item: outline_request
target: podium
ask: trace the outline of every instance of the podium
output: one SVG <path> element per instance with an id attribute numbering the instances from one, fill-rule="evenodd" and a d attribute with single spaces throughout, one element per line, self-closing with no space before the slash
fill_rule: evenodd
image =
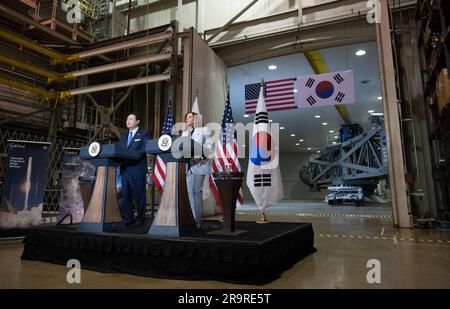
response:
<path id="1" fill-rule="evenodd" d="M 124 226 L 120 212 L 117 199 L 116 182 L 116 169 L 123 161 L 130 160 L 139 160 L 138 156 L 130 152 L 117 144 L 110 144 L 108 145 L 98 145 L 97 154 L 93 155 L 89 154 L 89 147 L 85 146 L 81 148 L 80 155 L 81 158 L 87 160 L 97 168 L 97 173 L 94 188 L 86 211 L 82 220 L 77 229 L 80 232 L 117 232 L 123 230 Z"/>
<path id="2" fill-rule="evenodd" d="M 247 231 L 239 231 L 235 230 L 235 215 L 236 203 L 238 196 L 244 177 L 244 172 L 219 172 L 217 173 L 213 173 L 213 177 L 217 185 L 221 201 L 223 213 L 223 230 L 214 231 L 207 233 L 214 235 L 228 235 L 237 236 Z"/>
<path id="3" fill-rule="evenodd" d="M 196 228 L 195 222 L 190 205 L 187 189 L 186 179 L 187 165 L 191 157 L 191 150 L 197 147 L 203 147 L 188 137 L 180 137 L 174 141 L 171 147 L 165 151 L 161 150 L 158 144 L 158 140 L 148 140 L 145 151 L 149 154 L 157 155 L 166 162 L 166 173 L 163 190 L 157 214 L 148 232 L 149 235 L 168 236 L 180 237 L 185 231 L 191 230 Z M 184 146 L 189 145 L 189 147 Z"/>

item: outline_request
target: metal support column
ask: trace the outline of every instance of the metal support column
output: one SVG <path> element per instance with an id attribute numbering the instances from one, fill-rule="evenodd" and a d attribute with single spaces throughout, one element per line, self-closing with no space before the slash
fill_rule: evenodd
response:
<path id="1" fill-rule="evenodd" d="M 391 189 L 394 226 L 398 227 L 409 228 L 413 227 L 412 217 L 409 209 L 406 185 L 402 144 L 401 142 L 402 138 L 400 127 L 397 92 L 396 91 L 396 73 L 394 67 L 394 61 L 392 51 L 390 17 L 390 10 L 386 1 L 380 1 L 380 14 L 379 18 L 380 22 L 376 24 L 380 72 L 381 85 L 383 97 L 383 103 L 388 151 L 390 185 Z"/>

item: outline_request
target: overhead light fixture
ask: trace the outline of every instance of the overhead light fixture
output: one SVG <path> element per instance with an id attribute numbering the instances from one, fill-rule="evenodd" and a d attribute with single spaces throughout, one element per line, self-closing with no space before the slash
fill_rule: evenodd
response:
<path id="1" fill-rule="evenodd" d="M 317 119 L 322 118 L 320 117 L 322 116 L 318 115 L 313 116 Z"/>
<path id="2" fill-rule="evenodd" d="M 308 147 L 307 150 L 311 150 L 313 148 Z"/>
<path id="3" fill-rule="evenodd" d="M 333 141 L 332 144 L 337 144 L 337 142 Z"/>
<path id="4" fill-rule="evenodd" d="M 296 146 L 300 146 L 300 144 L 298 143 L 296 143 Z"/>
<path id="5" fill-rule="evenodd" d="M 368 113 L 370 114 L 376 112 L 373 110 L 369 110 Z"/>
<path id="6" fill-rule="evenodd" d="M 380 96 L 376 99 L 381 100 L 384 98 L 381 96 Z"/>
<path id="7" fill-rule="evenodd" d="M 335 133 L 335 131 L 331 130 L 329 132 L 330 134 Z"/>
<path id="8" fill-rule="evenodd" d="M 291 134 L 291 137 L 295 137 L 295 134 Z"/>
<path id="9" fill-rule="evenodd" d="M 278 66 L 274 65 L 269 65 L 268 68 L 270 70 L 274 70 L 278 69 Z"/>
<path id="10" fill-rule="evenodd" d="M 383 113 L 371 113 L 372 116 L 382 116 L 385 114 Z"/>
<path id="11" fill-rule="evenodd" d="M 325 126 L 329 124 L 327 122 L 323 122 L 322 125 Z"/>
<path id="12" fill-rule="evenodd" d="M 364 50 L 359 50 L 355 52 L 356 56 L 363 56 L 367 54 L 368 53 Z"/>
<path id="13" fill-rule="evenodd" d="M 304 140 L 302 139 L 298 140 L 301 142 L 304 142 Z"/>
<path id="14" fill-rule="evenodd" d="M 319 154 L 322 152 L 320 150 L 316 152 Z"/>
<path id="15" fill-rule="evenodd" d="M 286 128 L 282 126 L 281 125 L 280 130 L 284 130 Z"/>
<path id="16" fill-rule="evenodd" d="M 339 136 L 334 136 L 334 139 L 339 139 Z"/>
<path id="17" fill-rule="evenodd" d="M 243 118 L 244 117 L 245 118 L 249 118 L 250 116 L 248 114 L 244 114 Z"/>

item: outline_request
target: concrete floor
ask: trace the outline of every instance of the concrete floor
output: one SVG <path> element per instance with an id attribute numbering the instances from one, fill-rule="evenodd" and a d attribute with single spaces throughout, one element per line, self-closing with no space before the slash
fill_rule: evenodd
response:
<path id="1" fill-rule="evenodd" d="M 322 217 L 317 216 L 305 217 L 274 215 L 268 214 L 269 221 L 312 222 L 315 230 L 317 252 L 300 261 L 278 279 L 259 288 L 450 288 L 450 232 L 435 230 L 409 230 L 392 228 L 390 218 L 336 216 Z M 208 288 L 252 288 L 254 286 L 229 284 L 216 281 L 190 281 L 147 278 L 121 274 L 105 274 L 82 270 L 80 285 L 70 285 L 66 283 L 67 269 L 63 266 L 31 261 L 22 261 L 20 257 L 23 247 L 20 241 L 2 241 L 0 243 L 0 288 Z M 366 264 L 369 259 L 378 259 L 381 263 L 381 284 L 368 284 L 366 280 L 367 271 Z M 259 216 L 255 214 L 237 215 L 237 220 L 255 220 Z"/>

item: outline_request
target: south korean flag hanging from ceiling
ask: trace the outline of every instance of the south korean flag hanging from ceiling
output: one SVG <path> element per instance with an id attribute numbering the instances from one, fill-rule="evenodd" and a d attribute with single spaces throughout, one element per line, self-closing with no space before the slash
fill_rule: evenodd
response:
<path id="1" fill-rule="evenodd" d="M 301 77 L 297 78 L 296 87 L 299 90 L 296 94 L 296 98 L 299 108 L 307 108 L 320 106 L 346 104 L 355 103 L 354 79 L 352 69 L 348 71 L 345 71 L 315 75 Z"/>

